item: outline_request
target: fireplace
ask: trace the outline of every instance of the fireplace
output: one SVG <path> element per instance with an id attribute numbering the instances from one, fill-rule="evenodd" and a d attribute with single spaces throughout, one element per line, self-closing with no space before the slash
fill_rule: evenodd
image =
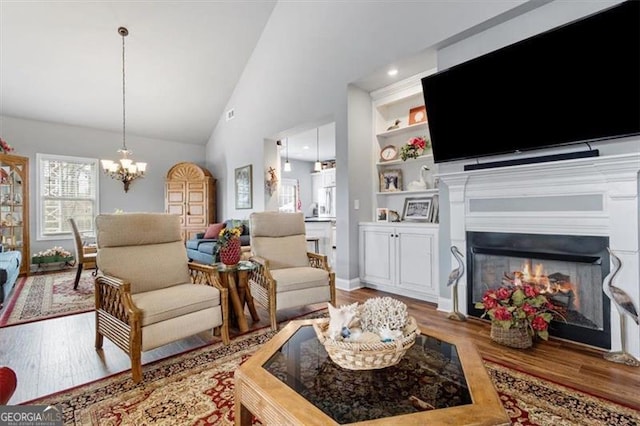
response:
<path id="1" fill-rule="evenodd" d="M 606 349 L 611 349 L 610 302 L 602 289 L 603 278 L 609 273 L 608 238 L 596 236 L 552 235 L 491 232 L 467 232 L 467 295 L 467 311 L 470 316 L 480 317 L 484 311 L 475 308 L 475 302 L 481 301 L 483 293 L 489 288 L 494 289 L 504 284 L 517 285 L 527 284 L 536 287 L 553 304 L 555 313 L 548 332 L 553 336 Z"/>

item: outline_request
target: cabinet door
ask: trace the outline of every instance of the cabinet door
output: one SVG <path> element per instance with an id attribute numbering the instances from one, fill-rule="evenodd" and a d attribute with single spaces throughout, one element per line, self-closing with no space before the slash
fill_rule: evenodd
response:
<path id="1" fill-rule="evenodd" d="M 325 187 L 331 187 L 336 186 L 336 171 L 335 167 L 330 169 L 326 169 L 322 171 L 323 185 Z"/>
<path id="2" fill-rule="evenodd" d="M 404 228 L 400 229 L 396 229 L 396 264 L 398 265 L 396 277 L 398 287 L 407 289 L 423 293 L 434 294 L 437 292 L 437 280 L 435 272 L 436 234 L 419 228 Z"/>
<path id="3" fill-rule="evenodd" d="M 186 182 L 181 181 L 166 182 L 166 201 L 167 205 L 166 212 L 169 214 L 174 214 L 180 216 L 181 220 L 180 219 L 181 226 L 184 226 L 186 221 Z"/>
<path id="4" fill-rule="evenodd" d="M 197 181 L 195 182 L 187 182 L 187 192 L 186 196 L 187 200 L 186 223 L 187 227 L 195 226 L 196 227 L 206 228 L 208 225 L 207 221 L 206 190 L 206 183 L 203 181 Z"/>
<path id="5" fill-rule="evenodd" d="M 395 271 L 395 233 L 393 227 L 362 227 L 360 231 L 360 280 L 374 284 L 389 285 L 394 285 L 395 281 L 394 277 Z"/>

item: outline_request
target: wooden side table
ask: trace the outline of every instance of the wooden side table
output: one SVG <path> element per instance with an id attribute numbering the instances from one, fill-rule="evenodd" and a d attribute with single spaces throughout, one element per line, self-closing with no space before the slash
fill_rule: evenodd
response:
<path id="1" fill-rule="evenodd" d="M 218 272 L 222 285 L 228 289 L 232 307 L 230 311 L 237 325 L 240 332 L 247 332 L 249 328 L 244 312 L 245 305 L 247 306 L 251 315 L 253 321 L 256 322 L 260 320 L 255 307 L 248 283 L 248 273 L 257 267 L 253 262 L 247 261 L 241 261 L 237 264 L 232 266 L 219 262 L 214 264 Z"/>

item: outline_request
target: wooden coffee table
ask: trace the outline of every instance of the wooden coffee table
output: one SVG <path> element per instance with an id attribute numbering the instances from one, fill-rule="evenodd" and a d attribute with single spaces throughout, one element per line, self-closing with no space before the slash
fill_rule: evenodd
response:
<path id="1" fill-rule="evenodd" d="M 291 322 L 260 349 L 235 372 L 235 425 L 250 425 L 253 414 L 266 425 L 327 425 L 350 424 L 403 425 L 447 424 L 464 425 L 509 425 L 510 421 L 502 405 L 475 346 L 466 340 L 443 335 L 435 330 L 425 330 L 398 365 L 378 370 L 355 371 L 343 369 L 331 361 L 316 335 L 312 325 L 314 320 L 300 320 Z"/>

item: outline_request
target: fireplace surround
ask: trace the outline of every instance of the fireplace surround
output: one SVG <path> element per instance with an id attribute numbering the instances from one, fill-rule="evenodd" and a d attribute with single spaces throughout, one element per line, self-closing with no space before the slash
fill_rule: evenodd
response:
<path id="1" fill-rule="evenodd" d="M 488 257 L 487 261 L 500 264 L 493 254 L 515 258 L 519 264 L 526 260 L 533 264 L 546 254 L 556 255 L 553 248 L 554 236 L 561 236 L 559 240 L 594 236 L 601 246 L 597 253 L 573 253 L 587 262 L 576 262 L 585 265 L 600 261 L 603 265 L 595 279 L 599 287 L 611 268 L 610 257 L 601 250 L 608 248 L 621 258 L 623 265 L 613 283 L 627 293 L 636 307 L 640 308 L 639 182 L 640 152 L 630 153 L 578 159 L 440 174 L 440 179 L 447 189 L 441 197 L 442 216 L 441 229 L 466 257 L 465 262 L 476 253 L 469 251 L 473 241 L 467 240 L 472 233 L 515 234 L 541 237 L 542 241 L 550 241 L 550 246 L 531 249 L 528 244 L 515 247 L 518 253 L 500 252 L 500 248 L 490 247 L 488 253 L 477 252 Z M 590 342 L 586 344 L 612 351 L 620 350 L 622 345 L 620 318 L 616 309 L 606 297 L 602 297 L 602 323 L 595 327 L 606 329 L 609 322 L 610 344 Z M 632 321 L 626 321 L 626 350 L 640 359 L 640 328 Z M 463 314 L 472 315 L 470 305 L 474 296 L 465 284 L 458 287 L 459 309 Z M 439 298 L 438 309 L 447 312 L 452 310 L 451 294 Z M 563 275 L 571 275 L 553 264 L 546 275 L 553 275 L 555 281 Z M 468 265 L 460 283 L 468 283 L 468 277 L 473 271 L 473 264 Z M 515 266 L 501 261 L 508 274 L 513 275 Z M 561 338 L 581 343 L 581 339 L 570 333 Z M 457 261 L 450 256 L 450 271 L 457 266 Z"/>

